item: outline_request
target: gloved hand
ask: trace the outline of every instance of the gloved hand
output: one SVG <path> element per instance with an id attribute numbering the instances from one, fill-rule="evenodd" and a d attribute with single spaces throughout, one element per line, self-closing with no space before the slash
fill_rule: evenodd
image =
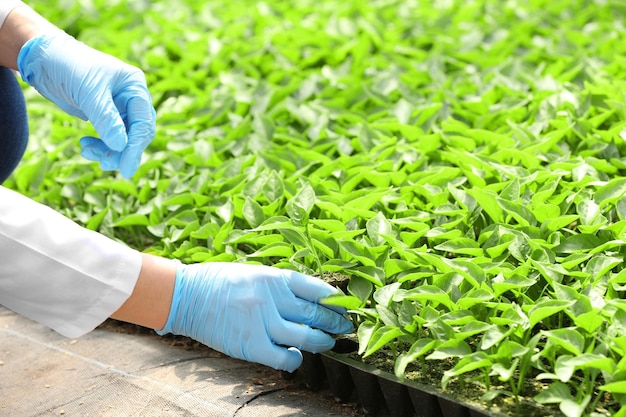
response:
<path id="1" fill-rule="evenodd" d="M 91 121 L 102 140 L 88 136 L 81 139 L 82 155 L 88 159 L 99 162 L 104 170 L 120 169 L 123 176 L 129 178 L 135 173 L 139 166 L 142 154 L 155 135 L 156 116 L 142 71 L 115 58 L 91 48 L 59 30 L 33 38 L 22 47 L 18 56 L 18 69 L 24 81 L 71 115 Z"/>
<path id="2" fill-rule="evenodd" d="M 301 365 L 303 359 L 300 349 L 315 353 L 331 349 L 336 341 L 328 333 L 350 333 L 353 329 L 351 322 L 342 315 L 346 310 L 335 310 L 318 304 L 318 300 L 338 291 L 320 280 L 292 271 L 265 266 L 230 263 L 205 263 L 190 265 L 180 264 L 177 269 L 175 286 L 171 309 L 165 328 L 156 331 L 161 335 L 171 333 L 190 337 L 232 357 L 266 365 L 279 370 L 293 371 Z"/>

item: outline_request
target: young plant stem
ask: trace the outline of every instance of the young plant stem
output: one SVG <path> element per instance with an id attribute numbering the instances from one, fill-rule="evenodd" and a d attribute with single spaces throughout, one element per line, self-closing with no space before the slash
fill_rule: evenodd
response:
<path id="1" fill-rule="evenodd" d="M 520 412 L 521 414 L 520 406 L 521 404 L 519 396 L 519 385 L 515 383 L 514 378 L 510 378 L 509 381 L 511 388 L 511 389 L 515 403 L 516 414 L 521 416 Z M 520 378 L 518 381 L 522 381 L 524 380 Z"/>
<path id="2" fill-rule="evenodd" d="M 518 402 L 519 386 L 513 378 L 512 377 L 509 381 L 511 387 L 511 391 L 515 399 L 516 403 Z"/>
<path id="3" fill-rule="evenodd" d="M 485 368 L 484 372 L 485 380 L 485 386 L 487 391 L 490 391 L 491 386 L 490 381 L 490 377 L 488 368 Z"/>
<path id="4" fill-rule="evenodd" d="M 306 234 L 311 252 L 312 252 L 317 264 L 318 270 L 318 271 L 320 278 L 323 277 L 323 272 L 322 263 L 319 254 L 314 245 L 313 242 L 312 236 L 310 230 L 310 225 L 308 222 L 305 227 Z"/>
<path id="5" fill-rule="evenodd" d="M 601 400 L 602 396 L 603 395 L 600 394 L 596 395 L 592 395 L 592 400 L 588 407 L 589 410 L 596 410 L 598 402 Z M 593 389 L 589 392 L 593 393 Z M 594 380 L 594 385 L 595 383 L 595 377 Z"/>

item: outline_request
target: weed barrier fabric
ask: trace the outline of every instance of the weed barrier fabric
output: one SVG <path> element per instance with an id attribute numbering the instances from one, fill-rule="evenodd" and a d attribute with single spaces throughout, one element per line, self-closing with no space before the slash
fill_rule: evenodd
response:
<path id="1" fill-rule="evenodd" d="M 365 414 L 372 417 L 385 415 L 391 417 L 509 417 L 502 413 L 477 408 L 477 406 L 464 403 L 433 387 L 409 381 L 401 381 L 393 375 L 350 358 L 346 355 L 356 350 L 354 344 L 349 343 L 338 343 L 333 351 L 319 354 L 304 353 L 304 361 L 300 371 L 307 387 L 317 391 L 326 381 L 337 402 L 347 402 L 357 397 L 360 406 Z"/>
<path id="2" fill-rule="evenodd" d="M 127 417 L 132 416 L 167 417 L 274 417 L 297 416 L 319 417 L 336 416 L 353 416 L 356 406 L 345 407 L 334 402 L 325 388 L 324 395 L 302 388 L 300 378 L 292 382 L 282 380 L 276 371 L 268 367 L 231 358 L 190 339 L 177 336 L 160 337 L 150 329 L 110 320 L 98 328 L 78 339 L 68 339 L 42 325 L 0 306 L 0 416 L 16 417 L 67 416 Z"/>

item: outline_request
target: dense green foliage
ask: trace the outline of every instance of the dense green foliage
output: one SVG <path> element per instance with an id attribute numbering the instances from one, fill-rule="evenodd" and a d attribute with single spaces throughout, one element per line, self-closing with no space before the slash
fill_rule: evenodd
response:
<path id="1" fill-rule="evenodd" d="M 538 378 L 547 389 L 534 398 L 540 403 L 557 404 L 566 416 L 626 414 L 626 271 L 623 267 L 626 250 L 626 130 L 626 5 L 620 1 L 421 1 L 413 0 L 173 1 L 36 0 L 30 3 L 55 23 L 92 46 L 144 69 L 158 113 L 157 135 L 132 182 L 80 158 L 77 138 L 93 132 L 90 124 L 69 117 L 27 88 L 33 138 L 26 159 L 7 185 L 52 206 L 78 222 L 140 249 L 191 262 L 223 260 L 265 263 L 312 273 L 340 272 L 351 277 L 349 293 L 333 301 L 351 309 L 359 323 L 360 352 L 367 356 L 388 345 L 396 350 L 396 374 L 401 378 L 410 363 L 437 359 L 450 366 L 441 383 L 445 388 L 466 378 L 504 387 L 486 397 L 524 395 L 524 378 Z"/>

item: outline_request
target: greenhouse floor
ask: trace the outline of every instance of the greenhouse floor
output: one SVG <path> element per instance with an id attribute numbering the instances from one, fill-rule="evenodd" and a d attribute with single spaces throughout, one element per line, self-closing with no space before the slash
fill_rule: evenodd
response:
<path id="1" fill-rule="evenodd" d="M 109 320 L 92 332 L 78 339 L 67 339 L 41 325 L 0 307 L 0 415 L 14 417 L 47 416 L 150 416 L 257 417 L 300 416 L 362 416 L 356 403 L 343 404 L 335 402 L 328 388 L 313 393 L 303 385 L 301 376 L 286 378 L 279 372 L 263 366 L 232 359 L 188 339 L 170 336 L 160 337 L 150 330 Z"/>

